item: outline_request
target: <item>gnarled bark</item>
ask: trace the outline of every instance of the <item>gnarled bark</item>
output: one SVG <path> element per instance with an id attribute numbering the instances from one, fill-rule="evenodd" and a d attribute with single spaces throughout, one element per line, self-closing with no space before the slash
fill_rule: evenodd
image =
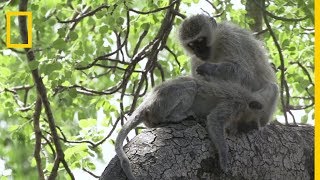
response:
<path id="1" fill-rule="evenodd" d="M 314 128 L 311 126 L 290 127 L 281 125 L 269 125 L 259 131 L 253 131 L 246 134 L 239 134 L 235 136 L 228 136 L 227 143 L 229 148 L 230 158 L 229 168 L 226 174 L 219 167 L 218 154 L 208 136 L 206 129 L 195 121 L 189 120 L 179 124 L 174 124 L 146 130 L 130 141 L 124 148 L 129 158 L 132 165 L 134 175 L 139 179 L 234 179 L 313 179 L 314 163 Z M 99 179 L 106 180 L 117 180 L 126 179 L 120 165 L 119 159 L 115 156 L 108 165 Z"/>

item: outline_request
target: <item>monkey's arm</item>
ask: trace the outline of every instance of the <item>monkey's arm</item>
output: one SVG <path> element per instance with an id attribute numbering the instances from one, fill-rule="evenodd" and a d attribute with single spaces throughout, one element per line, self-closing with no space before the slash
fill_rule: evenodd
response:
<path id="1" fill-rule="evenodd" d="M 221 103 L 218 106 L 212 110 L 207 117 L 207 123 L 206 121 L 209 136 L 212 141 L 217 149 L 219 154 L 219 160 L 221 168 L 226 172 L 227 170 L 227 165 L 230 159 L 228 150 L 225 138 L 225 129 L 234 128 L 233 126 L 237 124 L 236 122 L 243 111 L 245 111 L 247 105 L 245 103 L 234 101 L 226 101 Z"/>
<path id="2" fill-rule="evenodd" d="M 215 63 L 205 62 L 197 67 L 196 69 L 197 73 L 205 78 L 205 80 L 210 81 L 214 81 L 215 79 L 235 82 L 248 87 L 252 87 L 251 91 L 252 90 L 253 90 L 260 86 L 259 82 L 257 82 L 252 72 L 245 69 L 241 66 L 235 62 L 227 62 Z"/>
<path id="3" fill-rule="evenodd" d="M 237 63 L 229 62 L 213 63 L 205 62 L 197 67 L 196 72 L 197 70 L 197 73 L 203 76 L 210 76 L 225 80 L 235 79 L 239 78 L 239 72 L 245 72 Z"/>

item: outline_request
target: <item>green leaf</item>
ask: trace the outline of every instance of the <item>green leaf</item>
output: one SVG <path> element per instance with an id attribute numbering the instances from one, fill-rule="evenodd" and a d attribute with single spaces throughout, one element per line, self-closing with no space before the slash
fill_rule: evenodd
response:
<path id="1" fill-rule="evenodd" d="M 68 81 L 63 82 L 61 85 L 64 86 L 71 86 L 70 82 Z"/>
<path id="2" fill-rule="evenodd" d="M 95 12 L 95 17 L 98 19 L 100 19 L 106 15 L 104 11 L 100 11 L 96 13 Z"/>
<path id="3" fill-rule="evenodd" d="M 301 123 L 305 124 L 306 122 L 307 124 L 308 119 L 308 115 L 303 115 L 301 118 Z"/>
<path id="4" fill-rule="evenodd" d="M 38 68 L 39 64 L 39 62 L 35 60 L 31 61 L 29 61 L 28 64 L 30 70 L 34 70 Z"/>
<path id="5" fill-rule="evenodd" d="M 121 26 L 124 22 L 124 18 L 120 17 L 116 19 L 117 26 Z"/>
<path id="6" fill-rule="evenodd" d="M 88 146 L 85 144 L 79 144 L 72 147 L 71 147 L 65 150 L 65 156 L 66 160 L 70 161 L 71 160 L 74 158 L 77 158 L 77 156 L 84 157 L 88 155 L 87 151 L 86 153 Z"/>
<path id="7" fill-rule="evenodd" d="M 75 54 L 81 56 L 85 53 L 84 52 L 82 49 L 78 49 L 74 51 Z"/>
<path id="8" fill-rule="evenodd" d="M 96 125 L 96 119 L 88 118 L 90 119 L 85 119 L 79 120 L 79 126 L 82 128 L 86 128 L 91 127 Z"/>
<path id="9" fill-rule="evenodd" d="M 37 11 L 39 9 L 39 5 L 32 4 L 31 7 L 32 11 Z"/>
<path id="10" fill-rule="evenodd" d="M 9 127 L 8 131 L 11 132 L 15 131 L 21 126 L 17 125 L 13 125 Z"/>
<path id="11" fill-rule="evenodd" d="M 52 47 L 57 49 L 61 49 L 65 48 L 66 44 L 64 40 L 60 38 L 59 38 L 53 42 Z"/>
<path id="12" fill-rule="evenodd" d="M 50 80 L 54 80 L 54 81 L 58 79 L 59 75 L 60 74 L 56 72 L 52 72 L 49 77 Z"/>
<path id="13" fill-rule="evenodd" d="M 46 169 L 49 173 L 51 171 L 53 167 L 53 163 L 46 163 Z"/>
<path id="14" fill-rule="evenodd" d="M 95 164 L 91 162 L 87 162 L 87 165 L 90 170 L 95 170 L 96 168 Z"/>
<path id="15" fill-rule="evenodd" d="M 78 34 L 77 33 L 72 31 L 70 34 L 70 40 L 72 41 L 77 40 L 78 36 Z"/>
<path id="16" fill-rule="evenodd" d="M 285 39 L 282 43 L 282 47 L 287 47 L 290 43 L 291 42 L 287 39 Z"/>
<path id="17" fill-rule="evenodd" d="M 8 177 L 6 176 L 2 176 L 1 175 L 0 180 L 8 180 Z"/>
<path id="18" fill-rule="evenodd" d="M 68 91 L 71 98 L 76 98 L 77 96 L 77 90 L 73 88 L 74 89 L 71 89 Z"/>
<path id="19" fill-rule="evenodd" d="M 0 73 L 1 71 L 0 76 L 1 77 L 5 78 L 10 76 L 11 74 L 11 72 L 9 68 L 3 67 L 0 66 Z"/>
<path id="20" fill-rule="evenodd" d="M 50 19 L 46 22 L 51 26 L 54 26 L 56 24 L 56 20 L 54 19 Z"/>
<path id="21" fill-rule="evenodd" d="M 141 28 L 145 30 L 149 30 L 150 26 L 150 24 L 148 23 L 143 23 L 141 26 Z"/>
<path id="22" fill-rule="evenodd" d="M 66 30 L 64 28 L 60 28 L 59 30 L 58 28 L 58 33 L 60 37 L 65 37 L 66 33 Z"/>
<path id="23" fill-rule="evenodd" d="M 56 61 L 55 62 L 48 64 L 44 65 L 42 68 L 43 73 L 47 75 L 50 75 L 52 72 L 61 70 L 63 67 L 61 63 Z"/>
<path id="24" fill-rule="evenodd" d="M 296 47 L 292 46 L 291 47 L 290 46 L 288 50 L 291 51 L 296 51 Z"/>
<path id="25" fill-rule="evenodd" d="M 37 163 L 36 165 L 36 161 L 34 157 L 33 157 L 31 161 L 31 167 L 36 167 Z"/>
<path id="26" fill-rule="evenodd" d="M 101 34 L 105 34 L 109 31 L 109 27 L 106 25 L 104 25 L 100 27 L 99 30 L 100 35 Z"/>
<path id="27" fill-rule="evenodd" d="M 62 64 L 58 62 L 53 62 L 55 63 L 49 64 L 49 67 L 53 70 L 51 71 L 61 70 L 63 68 Z"/>

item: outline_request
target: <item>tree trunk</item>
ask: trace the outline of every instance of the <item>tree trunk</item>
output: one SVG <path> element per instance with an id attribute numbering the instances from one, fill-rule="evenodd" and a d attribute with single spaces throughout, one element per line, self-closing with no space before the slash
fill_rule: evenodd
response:
<path id="1" fill-rule="evenodd" d="M 245 8 L 247 12 L 246 16 L 249 21 L 248 20 L 249 27 L 250 25 L 250 30 L 257 33 L 256 37 L 259 39 L 262 39 L 262 33 L 263 17 L 263 13 L 261 9 L 262 8 L 265 6 L 265 0 L 247 0 L 246 3 Z M 254 21 L 250 21 L 251 18 Z"/>
<path id="2" fill-rule="evenodd" d="M 252 131 L 246 134 L 239 134 L 235 136 L 227 136 L 227 143 L 229 148 L 230 158 L 229 168 L 226 174 L 219 168 L 218 154 L 208 136 L 206 129 L 194 120 L 187 120 L 179 124 L 174 124 L 152 129 L 147 129 L 133 139 L 124 147 L 125 151 L 129 158 L 132 165 L 133 172 L 137 179 L 206 179 L 248 179 L 252 180 L 257 179 L 302 179 L 304 180 L 313 179 L 314 175 L 314 127 L 308 126 L 291 127 L 282 125 L 269 125 L 259 131 L 258 130 Z M 119 160 L 116 155 L 110 162 L 99 179 L 103 180 L 121 180 L 127 179 L 121 168 Z"/>

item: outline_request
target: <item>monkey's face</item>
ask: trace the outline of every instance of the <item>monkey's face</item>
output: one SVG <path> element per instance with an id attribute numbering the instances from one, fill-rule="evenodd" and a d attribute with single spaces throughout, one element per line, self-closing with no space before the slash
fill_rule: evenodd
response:
<path id="1" fill-rule="evenodd" d="M 205 15 L 201 14 L 197 14 L 199 15 L 192 16 L 186 19 L 181 25 L 179 32 L 179 38 L 181 42 L 188 52 L 194 55 L 198 58 L 203 61 L 207 61 L 210 57 L 212 53 L 212 50 L 211 45 L 213 33 L 217 25 L 216 21 L 212 17 Z"/>
<path id="2" fill-rule="evenodd" d="M 204 61 L 206 61 L 210 56 L 210 48 L 207 44 L 207 38 L 205 37 L 200 37 L 190 42 L 187 45 L 189 49 L 190 49 L 192 53 L 200 59 Z"/>

